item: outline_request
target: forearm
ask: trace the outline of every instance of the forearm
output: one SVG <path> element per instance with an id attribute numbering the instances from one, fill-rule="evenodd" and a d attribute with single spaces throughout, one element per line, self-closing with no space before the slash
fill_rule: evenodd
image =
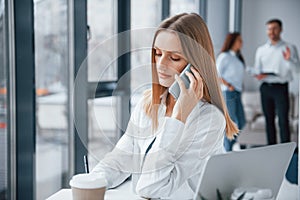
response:
<path id="1" fill-rule="evenodd" d="M 231 91 L 233 91 L 235 89 L 234 86 L 229 83 L 229 82 L 222 78 L 220 78 L 220 79 L 222 83 L 223 84 Z"/>
<path id="2" fill-rule="evenodd" d="M 128 177 L 134 172 L 138 171 L 137 167 L 137 163 L 139 163 L 140 162 L 139 157 L 135 156 L 133 152 L 133 137 L 129 136 L 127 131 L 121 138 L 118 142 L 113 150 L 105 155 L 105 156 L 96 166 L 92 171 L 91 173 L 104 173 L 107 180 L 109 188 L 118 186 L 120 184 Z"/>
<path id="3" fill-rule="evenodd" d="M 224 79 L 222 77 L 221 79 L 222 83 L 228 87 L 231 87 L 232 85 Z"/>
<path id="4" fill-rule="evenodd" d="M 108 164 L 101 161 L 97 164 L 97 165 L 91 172 L 91 173 L 100 174 L 104 174 L 107 182 L 107 188 L 113 188 L 119 185 L 131 175 L 132 174 L 123 170 L 117 169 L 116 170 L 113 166 L 109 166 Z"/>

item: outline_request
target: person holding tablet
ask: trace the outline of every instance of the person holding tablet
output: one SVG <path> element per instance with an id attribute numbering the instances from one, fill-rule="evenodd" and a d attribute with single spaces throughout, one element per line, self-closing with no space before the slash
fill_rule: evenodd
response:
<path id="1" fill-rule="evenodd" d="M 200 176 L 203 171 L 206 162 L 211 155 L 224 153 L 223 141 L 225 132 L 228 138 L 233 138 L 238 131 L 236 126 L 229 116 L 220 88 L 215 62 L 213 46 L 206 24 L 198 14 L 193 13 L 189 14 L 183 13 L 164 20 L 157 29 L 154 35 L 151 54 L 152 62 L 152 89 L 145 91 L 144 96 L 136 106 L 132 114 L 125 133 L 118 142 L 115 148 L 102 159 L 90 173 L 103 173 L 107 180 L 108 188 L 116 187 L 131 176 L 133 190 L 139 195 L 146 198 L 173 198 L 180 195 L 187 199 L 193 198 Z M 177 99 L 170 94 L 168 88 L 176 81 L 179 85 L 180 93 Z M 187 89 L 179 75 L 187 65 L 191 64 L 190 71 L 184 72 L 190 81 Z"/>
<path id="2" fill-rule="evenodd" d="M 266 131 L 268 144 L 277 144 L 276 135 L 275 116 L 278 115 L 281 143 L 288 142 L 290 141 L 290 135 L 289 120 L 288 116 L 289 112 L 289 99 L 288 82 L 292 80 L 293 76 L 293 70 L 298 68 L 299 71 L 300 67 L 300 63 L 297 50 L 295 46 L 282 40 L 281 38 L 282 26 L 281 20 L 277 19 L 271 19 L 266 23 L 267 29 L 268 42 L 257 49 L 255 57 L 255 65 L 256 71 L 261 72 L 255 76 L 261 83 L 260 89 L 262 110 L 264 114 L 266 125 Z"/>

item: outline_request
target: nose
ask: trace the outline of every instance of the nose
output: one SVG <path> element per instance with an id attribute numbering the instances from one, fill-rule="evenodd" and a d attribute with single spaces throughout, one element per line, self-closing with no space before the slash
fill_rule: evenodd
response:
<path id="1" fill-rule="evenodd" d="M 274 34 L 275 33 L 275 29 L 274 28 L 270 28 L 269 30 L 270 34 Z"/>
<path id="2" fill-rule="evenodd" d="M 166 55 L 162 54 L 160 57 L 156 58 L 156 63 L 158 67 L 158 68 L 162 69 L 166 69 L 168 65 L 168 59 Z"/>

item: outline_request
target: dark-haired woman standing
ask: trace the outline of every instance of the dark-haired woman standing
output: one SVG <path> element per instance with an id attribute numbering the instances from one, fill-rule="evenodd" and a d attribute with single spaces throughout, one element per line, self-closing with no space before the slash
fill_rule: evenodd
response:
<path id="1" fill-rule="evenodd" d="M 242 88 L 244 76 L 245 67 L 245 63 L 243 57 L 241 53 L 242 43 L 242 38 L 240 34 L 236 32 L 234 33 L 229 33 L 226 38 L 222 47 L 221 52 L 217 59 L 216 63 L 220 78 L 222 83 L 221 87 L 225 98 L 229 114 L 232 119 L 236 124 L 240 130 L 244 127 L 245 123 L 245 118 L 244 111 L 241 99 Z M 233 145 L 236 141 L 236 137 L 231 140 L 225 137 L 224 142 L 224 146 L 227 151 L 231 151 Z"/>

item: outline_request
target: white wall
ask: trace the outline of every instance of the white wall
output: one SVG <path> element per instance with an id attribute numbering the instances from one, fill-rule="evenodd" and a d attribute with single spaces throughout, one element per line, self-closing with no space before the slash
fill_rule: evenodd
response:
<path id="1" fill-rule="evenodd" d="M 254 62 L 255 52 L 257 47 L 263 44 L 267 41 L 266 28 L 265 24 L 269 19 L 274 18 L 278 18 L 282 20 L 283 26 L 282 39 L 286 41 L 290 42 L 297 46 L 299 54 L 300 48 L 300 21 L 300 0 L 243 0 L 242 7 L 242 28 L 241 32 L 244 40 L 244 45 L 242 51 L 246 61 L 246 65 L 253 66 Z M 245 86 L 247 90 L 256 90 L 258 87 L 258 82 L 252 78 L 247 77 Z M 294 77 L 295 80 L 290 84 L 290 90 L 295 93 L 299 93 L 299 73 L 296 73 Z"/>

